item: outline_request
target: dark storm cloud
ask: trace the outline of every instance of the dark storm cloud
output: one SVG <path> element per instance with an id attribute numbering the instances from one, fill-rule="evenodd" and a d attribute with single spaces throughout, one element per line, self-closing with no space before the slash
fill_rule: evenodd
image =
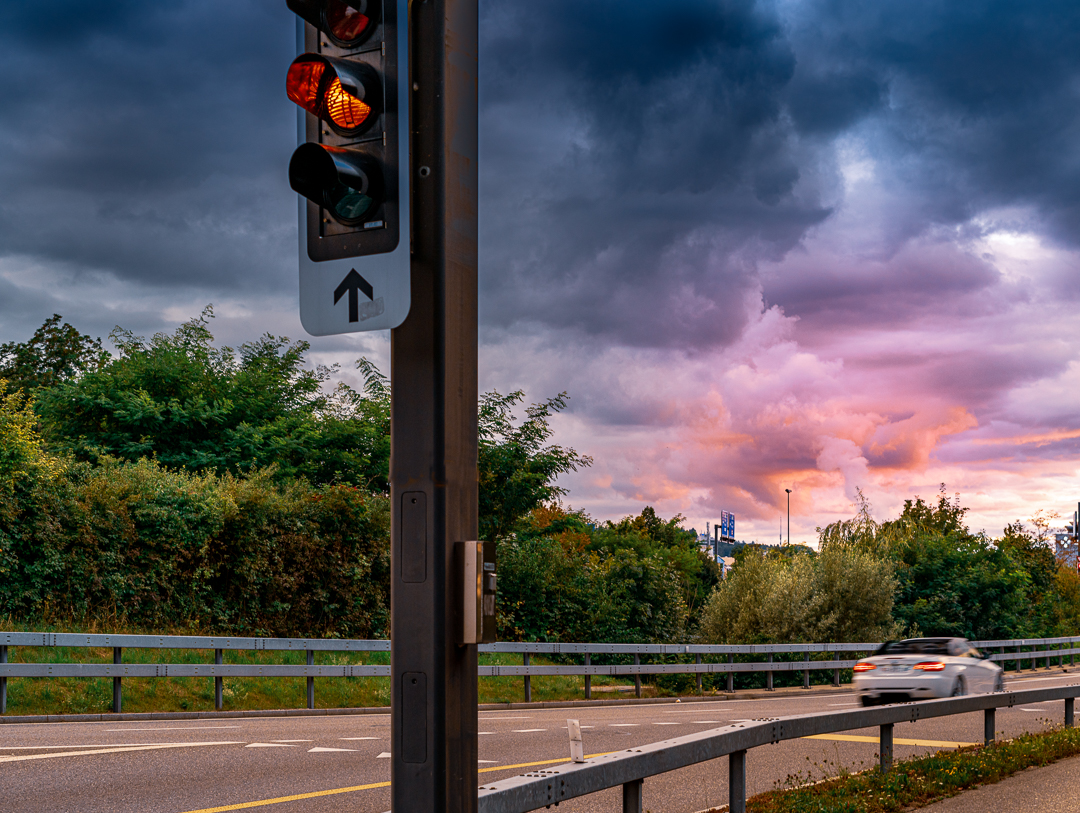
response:
<path id="1" fill-rule="evenodd" d="M 732 341 L 743 329 L 745 293 L 754 289 L 754 262 L 760 256 L 777 256 L 798 242 L 807 227 L 828 215 L 819 191 L 816 156 L 799 146 L 781 101 L 797 61 L 774 14 L 750 2 L 679 2 L 657 5 L 617 2 L 519 4 L 509 8 L 489 3 L 482 41 L 482 267 L 488 324 L 528 321 L 606 335 L 623 344 L 663 346 L 705 346 Z"/>
<path id="2" fill-rule="evenodd" d="M 874 118 L 872 150 L 892 183 L 909 195 L 909 205 L 896 217 L 896 239 L 903 239 L 933 223 L 961 223 L 991 207 L 1036 206 L 1048 233 L 1070 246 L 1080 245 L 1080 119 L 1078 112 L 1080 69 L 1080 4 L 1066 0 L 1033 3 L 1016 0 L 976 3 L 942 3 L 931 0 L 896 3 L 881 3 L 834 0 L 805 7 L 791 37 L 801 65 L 814 63 L 819 71 L 860 71 L 865 88 L 851 91 L 870 99 L 874 87 L 886 89 L 887 103 Z M 803 94 L 791 105 L 795 111 L 808 102 Z"/>
<path id="3" fill-rule="evenodd" d="M 293 52 L 294 28 L 284 3 L 196 1 L 176 4 L 138 3 L 8 3 L 0 11 L 0 69 L 6 78 L 0 93 L 0 255 L 30 255 L 45 262 L 94 268 L 159 285 L 208 284 L 227 288 L 255 277 L 279 286 L 295 260 L 290 231 L 295 202 L 282 173 L 295 139 L 295 115 L 284 96 L 282 77 Z"/>

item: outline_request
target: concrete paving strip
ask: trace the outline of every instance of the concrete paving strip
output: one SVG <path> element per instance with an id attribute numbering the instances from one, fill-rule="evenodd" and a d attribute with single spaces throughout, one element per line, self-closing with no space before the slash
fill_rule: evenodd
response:
<path id="1" fill-rule="evenodd" d="M 925 813 L 999 813 L 1003 811 L 1015 811 L 1019 813 L 1075 813 L 1080 807 L 1080 788 L 1075 779 L 1077 771 L 1080 767 L 1080 758 L 1073 757 L 1042 767 L 1028 769 L 994 784 L 982 785 L 920 809 Z"/>
<path id="2" fill-rule="evenodd" d="M 939 748 L 959 748 L 968 746 L 981 745 L 978 743 L 899 738 L 894 738 L 893 745 L 904 745 Z M 879 744 L 879 737 L 868 736 L 833 734 L 824 734 L 822 735 L 812 735 L 800 738 L 811 740 L 822 740 L 842 742 L 855 742 Z"/>
<path id="3" fill-rule="evenodd" d="M 91 755 L 177 748 L 184 748 L 229 745 L 242 745 L 242 742 L 201 742 L 199 743 L 181 743 L 115 747 L 102 749 L 58 752 L 42 754 L 0 757 L 0 763 L 6 762 L 27 761 L 54 758 Z"/>

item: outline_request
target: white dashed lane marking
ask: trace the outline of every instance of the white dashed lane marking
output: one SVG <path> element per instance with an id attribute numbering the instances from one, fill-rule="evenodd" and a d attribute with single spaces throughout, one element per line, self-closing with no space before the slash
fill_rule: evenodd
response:
<path id="1" fill-rule="evenodd" d="M 356 749 L 333 748 L 321 747 L 314 747 L 308 750 L 308 753 L 337 752 L 355 752 Z"/>
<path id="2" fill-rule="evenodd" d="M 247 748 L 256 748 L 295 747 L 295 746 L 282 743 L 265 743 L 257 742 L 255 743 L 251 743 L 245 746 Z"/>
<path id="3" fill-rule="evenodd" d="M 378 737 L 374 737 L 366 736 L 364 737 L 343 737 L 338 739 L 345 740 L 350 740 L 354 741 L 359 740 L 379 740 L 383 738 Z"/>
<path id="4" fill-rule="evenodd" d="M 202 743 L 183 743 L 155 744 L 106 748 L 91 750 L 56 752 L 52 753 L 15 756 L 0 756 L 0 763 L 7 762 L 24 761 L 75 756 L 106 754 L 173 748 L 179 748 L 226 745 L 240 745 L 240 742 L 204 742 Z"/>
<path id="5" fill-rule="evenodd" d="M 609 724 L 611 728 L 612 727 L 637 727 L 640 725 L 638 724 Z"/>
<path id="6" fill-rule="evenodd" d="M 375 758 L 379 759 L 390 758 L 391 756 L 390 752 L 382 752 Z"/>
<path id="7" fill-rule="evenodd" d="M 541 729 L 533 729 L 513 730 L 513 733 L 523 733 L 542 732 L 547 730 L 545 729 Z"/>
<path id="8" fill-rule="evenodd" d="M 206 726 L 184 727 L 165 727 L 108 729 L 104 730 L 107 732 L 149 731 L 192 730 L 238 729 L 240 726 L 230 725 L 232 726 Z"/>

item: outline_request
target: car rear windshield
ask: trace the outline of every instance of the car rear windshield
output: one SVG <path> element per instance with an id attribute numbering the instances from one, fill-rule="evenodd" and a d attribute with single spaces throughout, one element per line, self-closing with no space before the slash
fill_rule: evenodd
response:
<path id="1" fill-rule="evenodd" d="M 902 654 L 949 655 L 948 647 L 949 639 L 912 639 L 886 644 L 877 654 Z"/>

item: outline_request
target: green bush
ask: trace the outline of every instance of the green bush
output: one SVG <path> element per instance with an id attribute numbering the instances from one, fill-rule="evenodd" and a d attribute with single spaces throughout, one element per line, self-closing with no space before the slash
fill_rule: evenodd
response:
<path id="1" fill-rule="evenodd" d="M 387 500 L 344 485 L 313 486 L 303 481 L 279 484 L 268 470 L 242 476 L 173 472 L 150 460 L 128 463 L 104 457 L 96 467 L 49 458 L 38 450 L 38 465 L 22 467 L 35 476 L 18 479 L 9 491 L 0 528 L 0 617 L 72 619 L 108 617 L 143 626 L 184 624 L 221 633 L 267 635 L 382 637 L 388 632 L 389 515 Z"/>

